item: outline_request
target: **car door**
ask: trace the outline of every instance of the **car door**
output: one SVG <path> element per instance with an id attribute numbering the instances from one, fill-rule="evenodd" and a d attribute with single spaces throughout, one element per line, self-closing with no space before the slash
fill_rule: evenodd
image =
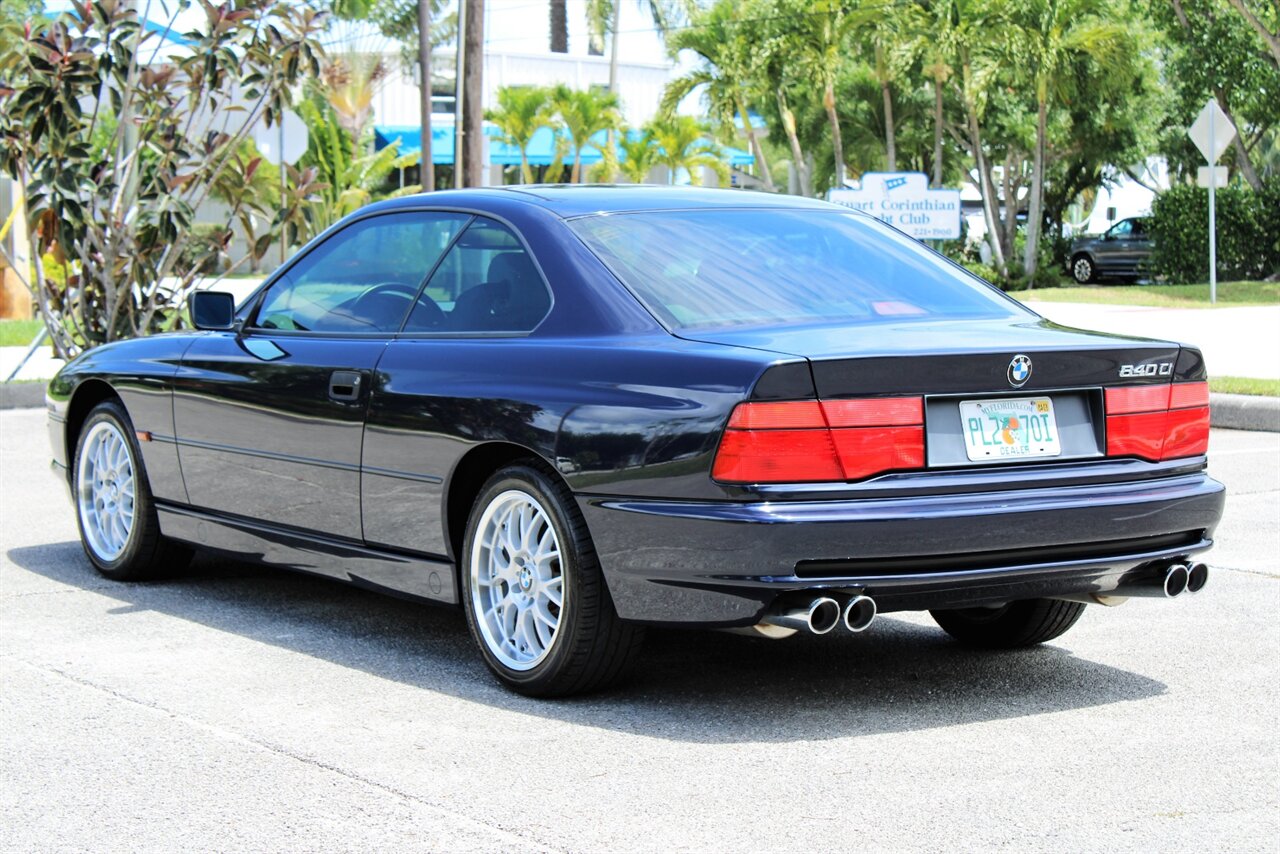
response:
<path id="1" fill-rule="evenodd" d="M 354 540 L 362 539 L 360 503 L 360 459 L 363 427 L 373 372 L 386 346 L 416 300 L 426 274 L 470 217 L 462 214 L 410 211 L 376 215 L 357 220 L 313 247 L 259 295 L 241 330 L 202 335 L 185 354 L 175 383 L 174 416 L 180 463 L 190 502 L 200 508 Z"/>
<path id="2" fill-rule="evenodd" d="M 442 501 L 446 481 L 460 457 L 476 442 L 499 439 L 552 452 L 555 422 L 533 406 L 518 402 L 519 353 L 523 339 L 540 324 L 552 306 L 552 294 L 529 248 L 511 227 L 479 215 L 459 237 L 429 279 L 400 336 L 391 343 L 380 363 L 365 433 L 362 488 L 365 538 L 368 543 L 437 556 L 448 556 Z"/>
<path id="3" fill-rule="evenodd" d="M 1098 266 L 1101 272 L 1112 274 L 1126 273 L 1133 267 L 1131 240 L 1133 221 L 1129 219 L 1119 221 L 1104 233 L 1097 255 Z"/>
<path id="4" fill-rule="evenodd" d="M 1147 229 L 1148 221 L 1143 218 L 1133 218 L 1129 245 L 1130 269 L 1137 275 L 1144 275 L 1149 270 L 1149 262 L 1153 247 L 1150 235 Z"/>

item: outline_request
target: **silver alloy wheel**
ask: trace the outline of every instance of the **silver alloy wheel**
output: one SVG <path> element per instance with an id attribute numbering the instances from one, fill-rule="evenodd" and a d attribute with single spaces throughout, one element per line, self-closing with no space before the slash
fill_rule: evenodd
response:
<path id="1" fill-rule="evenodd" d="M 127 440 L 114 423 L 101 421 L 92 426 L 82 445 L 77 468 L 77 506 L 86 542 L 95 555 L 104 562 L 114 561 L 124 552 L 134 525 L 136 492 L 134 463 Z"/>
<path id="2" fill-rule="evenodd" d="M 517 488 L 501 492 L 485 507 L 476 529 L 469 562 L 469 588 L 475 621 L 489 651 L 508 669 L 523 671 L 531 669 L 546 658 L 556 640 L 564 607 L 564 583 L 559 542 L 549 514 L 535 497 Z"/>
<path id="3" fill-rule="evenodd" d="M 1075 279 L 1081 283 L 1087 283 L 1091 278 L 1093 273 L 1091 262 L 1086 258 L 1081 257 L 1075 261 L 1073 267 L 1073 274 Z"/>

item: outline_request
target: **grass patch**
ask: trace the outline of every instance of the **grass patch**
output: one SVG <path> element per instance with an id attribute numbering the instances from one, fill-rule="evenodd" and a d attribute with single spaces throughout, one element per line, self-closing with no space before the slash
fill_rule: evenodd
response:
<path id="1" fill-rule="evenodd" d="M 23 320 L 5 319 L 0 321 L 0 346 L 28 346 L 43 326 L 41 321 L 37 319 Z"/>
<path id="2" fill-rule="evenodd" d="M 1009 295 L 1024 301 L 1030 300 L 1048 302 L 1106 304 L 1180 308 L 1210 308 L 1208 284 L 1189 285 L 1097 285 L 1010 291 Z M 1218 306 L 1227 307 L 1280 304 L 1280 282 L 1239 281 L 1219 283 L 1217 289 Z"/>
<path id="3" fill-rule="evenodd" d="M 1210 388 L 1212 392 L 1223 393 L 1265 396 L 1280 397 L 1280 379 L 1262 379 L 1226 376 L 1210 377 Z"/>

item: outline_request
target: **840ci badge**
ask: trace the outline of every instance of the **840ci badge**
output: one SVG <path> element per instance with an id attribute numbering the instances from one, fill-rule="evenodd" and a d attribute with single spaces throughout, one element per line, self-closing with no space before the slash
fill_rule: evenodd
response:
<path id="1" fill-rule="evenodd" d="M 1058 456 L 1062 451 L 1051 398 L 1045 397 L 1028 398 L 964 401 L 959 404 L 968 459 L 972 461 L 999 459 Z"/>

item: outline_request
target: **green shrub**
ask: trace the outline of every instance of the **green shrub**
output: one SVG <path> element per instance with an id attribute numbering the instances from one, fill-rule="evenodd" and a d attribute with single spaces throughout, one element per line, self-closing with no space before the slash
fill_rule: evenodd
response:
<path id="1" fill-rule="evenodd" d="M 201 275 L 211 275 L 220 272 L 225 266 L 226 247 L 231 238 L 230 232 L 219 224 L 197 223 L 191 227 L 188 239 L 182 247 L 176 269 L 182 275 L 189 271 Z"/>
<path id="2" fill-rule="evenodd" d="M 970 272 L 992 284 L 999 286 L 999 275 L 996 269 L 986 264 L 979 260 L 960 260 L 958 263 Z"/>
<path id="3" fill-rule="evenodd" d="M 1271 178 L 1260 193 L 1243 186 L 1231 186 L 1216 190 L 1217 272 L 1219 279 L 1261 279 L 1280 270 L 1280 179 Z M 1154 242 L 1152 269 L 1156 274 L 1180 282 L 1205 282 L 1208 278 L 1208 189 L 1188 185 L 1176 185 L 1155 197 L 1149 228 Z"/>
<path id="4" fill-rule="evenodd" d="M 55 285 L 60 292 L 65 291 L 69 274 L 68 263 L 62 262 L 51 252 L 45 252 L 41 258 L 41 265 L 47 281 Z M 29 281 L 36 282 L 33 264 L 32 276 Z"/>

